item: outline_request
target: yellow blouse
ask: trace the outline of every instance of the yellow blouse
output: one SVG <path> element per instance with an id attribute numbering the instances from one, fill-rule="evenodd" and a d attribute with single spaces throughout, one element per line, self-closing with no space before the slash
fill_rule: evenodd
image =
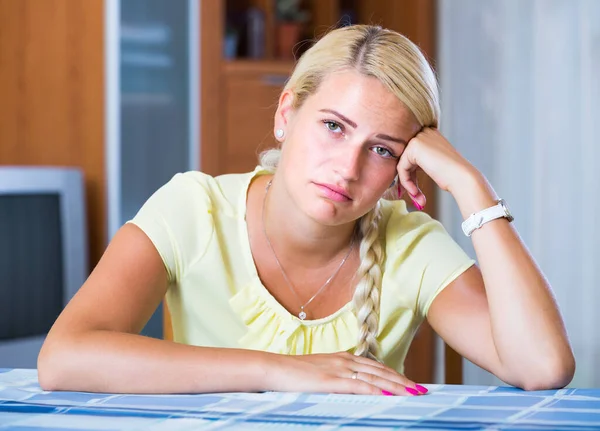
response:
<path id="1" fill-rule="evenodd" d="M 170 285 L 167 294 L 167 302 L 171 313 L 174 341 L 191 345 L 250 349 L 285 354 L 303 354 L 351 351 L 355 348 L 358 335 L 357 321 L 350 302 L 330 316 L 316 320 L 301 320 L 287 311 L 262 284 L 252 258 L 245 217 L 247 191 L 253 177 L 268 173 L 258 166 L 253 172 L 214 177 L 195 171 L 176 175 L 152 195 L 130 222 L 141 228 L 154 244 L 165 265 Z M 384 201 L 380 232 L 386 257 L 383 267 L 379 335 L 382 361 L 402 373 L 405 357 L 416 330 L 427 314 L 431 302 L 441 290 L 474 263 L 447 233 L 441 224 L 422 212 L 408 212 L 404 201 Z"/>

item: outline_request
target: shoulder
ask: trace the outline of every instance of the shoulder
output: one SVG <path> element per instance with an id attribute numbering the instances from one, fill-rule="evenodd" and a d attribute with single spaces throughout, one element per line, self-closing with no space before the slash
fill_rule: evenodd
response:
<path id="1" fill-rule="evenodd" d="M 424 235 L 435 233 L 448 235 L 441 223 L 426 213 L 421 211 L 408 211 L 405 200 L 387 201 L 382 201 L 381 235 L 387 245 L 396 248 L 405 243 L 417 240 Z"/>
<path id="2" fill-rule="evenodd" d="M 221 217 L 236 216 L 243 210 L 245 201 L 244 185 L 249 183 L 255 173 L 231 174 L 214 177 L 198 171 L 189 171 L 176 174 L 166 183 L 152 194 L 131 221 L 147 232 L 155 228 L 157 236 L 160 232 L 165 236 L 178 233 L 183 237 L 192 237 L 196 230 L 205 231 L 214 225 L 215 218 Z"/>
<path id="3" fill-rule="evenodd" d="M 155 193 L 171 203 L 179 202 L 185 206 L 201 206 L 215 210 L 236 211 L 245 195 L 245 191 L 252 178 L 258 173 L 259 167 L 252 172 L 220 175 L 214 176 L 198 171 L 189 171 L 177 174 Z"/>
<path id="4" fill-rule="evenodd" d="M 210 245 L 215 231 L 224 219 L 236 217 L 243 207 L 243 202 L 239 198 L 243 196 L 244 185 L 251 180 L 255 173 L 233 174 L 214 177 L 198 171 L 190 171 L 176 174 L 148 199 L 129 222 L 138 226 L 151 240 L 160 254 L 167 269 L 170 282 L 180 280 L 182 276 L 191 265 L 202 257 Z"/>
<path id="5" fill-rule="evenodd" d="M 471 260 L 441 223 L 423 211 L 408 211 L 404 201 L 385 201 L 381 210 L 383 214 L 380 227 L 380 237 L 384 245 L 387 259 L 395 268 L 403 262 L 414 271 L 424 270 L 428 268 L 450 266 L 454 266 L 456 262 L 463 263 Z"/>

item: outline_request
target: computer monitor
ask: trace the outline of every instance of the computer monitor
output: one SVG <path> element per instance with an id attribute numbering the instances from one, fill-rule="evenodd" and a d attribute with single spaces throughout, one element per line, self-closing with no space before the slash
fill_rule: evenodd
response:
<path id="1" fill-rule="evenodd" d="M 88 244 L 83 173 L 79 169 L 61 167 L 0 166 L 0 368 L 35 368 L 39 351 L 47 333 L 59 314 L 88 276 Z"/>

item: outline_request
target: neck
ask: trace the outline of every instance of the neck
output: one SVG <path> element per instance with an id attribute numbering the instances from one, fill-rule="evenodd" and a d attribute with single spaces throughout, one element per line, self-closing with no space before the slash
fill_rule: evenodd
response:
<path id="1" fill-rule="evenodd" d="M 266 190 L 268 182 L 272 179 L 265 179 L 263 187 L 263 203 L 261 211 L 261 218 L 270 241 L 276 249 L 279 257 L 307 268 L 321 267 L 332 261 L 339 261 L 341 255 L 347 253 L 353 238 L 355 230 L 355 222 L 334 226 L 327 226 L 317 222 L 299 210 L 285 189 L 275 176 L 270 187 Z"/>

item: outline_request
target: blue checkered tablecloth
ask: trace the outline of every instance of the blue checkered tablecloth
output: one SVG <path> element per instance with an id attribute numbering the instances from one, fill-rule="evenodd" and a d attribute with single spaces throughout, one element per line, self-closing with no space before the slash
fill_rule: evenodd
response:
<path id="1" fill-rule="evenodd" d="M 395 430 L 399 429 L 424 430 L 561 430 L 600 430 L 600 389 L 566 389 L 555 391 L 525 392 L 514 388 L 478 386 L 428 385 L 429 395 L 413 397 L 372 396 L 296 393 L 242 393 L 183 395 L 127 395 L 68 392 L 44 392 L 39 388 L 36 370 L 0 369 L 0 430 L 108 430 L 241 430 L 269 429 L 274 430 Z"/>

